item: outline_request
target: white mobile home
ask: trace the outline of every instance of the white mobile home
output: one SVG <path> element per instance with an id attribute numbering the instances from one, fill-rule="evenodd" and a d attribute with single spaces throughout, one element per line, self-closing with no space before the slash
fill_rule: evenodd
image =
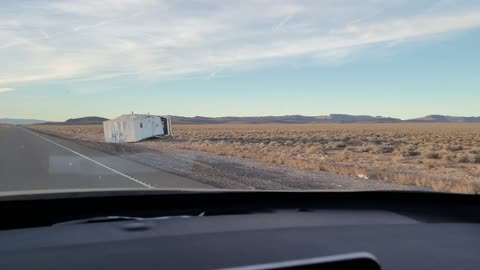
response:
<path id="1" fill-rule="evenodd" d="M 103 122 L 105 141 L 108 142 L 137 142 L 149 138 L 157 136 L 167 136 L 171 135 L 171 120 L 169 116 L 144 115 L 134 114 L 123 115 L 114 119 Z"/>

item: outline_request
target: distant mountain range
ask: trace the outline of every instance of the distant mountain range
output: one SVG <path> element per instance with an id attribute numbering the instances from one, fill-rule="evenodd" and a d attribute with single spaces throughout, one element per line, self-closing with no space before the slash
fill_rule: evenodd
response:
<path id="1" fill-rule="evenodd" d="M 292 123 L 290 124 L 299 123 L 353 123 L 360 122 L 383 123 L 403 122 L 401 119 L 392 118 L 379 116 L 375 117 L 366 115 L 361 115 L 357 116 L 342 114 L 332 114 L 327 116 L 306 116 L 298 115 L 276 116 L 248 117 L 203 117 L 199 116 L 193 117 L 172 116 L 172 122 L 176 124 L 237 124 L 245 123 L 243 124 L 272 123 Z"/>
<path id="2" fill-rule="evenodd" d="M 395 123 L 408 122 L 413 123 L 417 122 L 422 123 L 480 123 L 480 117 L 466 117 L 456 116 L 430 115 L 419 118 L 404 120 L 395 118 L 379 116 L 359 115 L 335 114 L 329 114 L 331 115 L 319 116 L 306 116 L 298 115 L 276 116 L 252 117 L 200 117 L 202 116 L 190 117 L 172 116 L 172 122 L 175 124 L 248 124 L 275 123 L 345 123 Z"/>
<path id="3" fill-rule="evenodd" d="M 18 119 L 4 118 L 0 118 L 0 124 L 5 124 L 18 125 L 37 124 L 46 122 L 47 121 L 32 119 Z"/>
<path id="4" fill-rule="evenodd" d="M 405 120 L 395 118 L 379 116 L 338 114 L 332 114 L 321 116 L 307 116 L 297 115 L 275 116 L 243 117 L 206 117 L 198 116 L 192 117 L 172 116 L 172 124 L 262 124 L 271 123 L 286 124 L 319 123 L 480 123 L 480 117 L 447 116 L 443 115 L 429 115 L 424 117 Z M 87 117 L 69 119 L 64 122 L 48 122 L 40 120 L 26 119 L 0 119 L 0 123 L 13 124 L 43 124 L 76 125 L 92 125 L 99 124 L 109 119 L 95 116 L 89 116 Z"/>
<path id="5" fill-rule="evenodd" d="M 480 117 L 471 117 L 455 116 L 435 115 L 429 115 L 424 117 L 407 120 L 407 121 L 414 122 L 438 122 L 457 123 L 480 123 Z"/>
<path id="6" fill-rule="evenodd" d="M 188 117 L 172 116 L 172 122 L 175 124 L 240 124 L 281 123 L 361 123 L 394 123 L 409 122 L 413 123 L 417 122 L 422 123 L 480 123 L 480 117 L 464 117 L 435 115 L 430 115 L 419 118 L 404 120 L 395 118 L 379 116 L 359 115 L 335 114 L 329 114 L 331 115 L 319 116 L 306 116 L 298 115 L 276 116 L 254 117 L 203 117 L 199 116 L 193 117 Z"/>

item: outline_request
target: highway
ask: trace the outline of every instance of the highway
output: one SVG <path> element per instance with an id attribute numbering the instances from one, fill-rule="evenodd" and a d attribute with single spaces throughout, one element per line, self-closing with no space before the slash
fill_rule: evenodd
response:
<path id="1" fill-rule="evenodd" d="M 214 187 L 193 180 L 172 174 L 112 155 L 85 147 L 66 140 L 36 132 L 20 127 L 0 127 L 0 192 L 38 190 L 81 189 L 120 188 L 172 188 L 176 189 L 189 188 L 212 188 Z"/>

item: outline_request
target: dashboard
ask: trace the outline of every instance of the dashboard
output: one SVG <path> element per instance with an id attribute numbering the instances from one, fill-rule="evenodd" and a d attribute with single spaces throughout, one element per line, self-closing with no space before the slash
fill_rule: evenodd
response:
<path id="1" fill-rule="evenodd" d="M 387 192 L 216 192 L 204 194 L 181 192 L 172 194 L 114 193 L 108 195 L 70 198 L 58 197 L 38 199 L 33 207 L 33 201 L 28 199 L 1 201 L 0 206 L 8 219 L 2 223 L 3 229 L 0 233 L 0 269 L 216 269 L 240 267 L 359 253 L 372 254 L 382 269 L 480 269 L 480 244 L 479 201 L 475 195 Z M 35 212 L 22 212 L 30 205 Z"/>

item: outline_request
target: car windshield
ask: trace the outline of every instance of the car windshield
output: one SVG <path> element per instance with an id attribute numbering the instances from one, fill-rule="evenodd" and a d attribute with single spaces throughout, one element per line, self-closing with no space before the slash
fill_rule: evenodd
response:
<path id="1" fill-rule="evenodd" d="M 0 14 L 0 194 L 121 189 L 198 190 L 268 190 L 351 191 L 384 190 L 480 193 L 480 1 L 291 1 L 256 0 L 236 1 L 118 0 L 46 1 L 1 1 Z"/>

